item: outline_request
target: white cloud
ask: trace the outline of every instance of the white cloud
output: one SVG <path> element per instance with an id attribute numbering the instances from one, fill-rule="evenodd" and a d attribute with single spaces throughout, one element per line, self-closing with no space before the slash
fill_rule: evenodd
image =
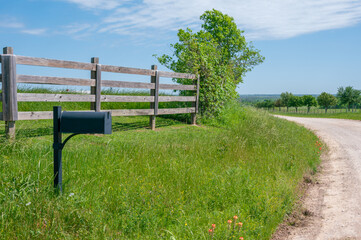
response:
<path id="1" fill-rule="evenodd" d="M 106 32 L 131 35 L 140 34 L 151 34 L 155 35 L 160 32 L 174 31 L 180 28 L 184 28 L 201 24 L 200 23 L 199 17 L 205 10 L 216 9 L 233 17 L 240 28 L 244 30 L 246 35 L 249 39 L 283 39 L 309 33 L 332 29 L 342 28 L 355 25 L 361 22 L 361 1 L 357 0 L 238 0 L 144 0 L 131 2 L 127 0 L 66 0 L 66 1 L 75 3 L 85 8 L 94 9 L 98 8 L 110 10 L 109 15 L 102 17 L 102 21 L 98 29 L 99 32 Z"/>
<path id="2" fill-rule="evenodd" d="M 47 29 L 42 28 L 40 29 L 26 29 L 20 31 L 23 33 L 33 35 L 41 35 L 45 33 Z"/>
<path id="3" fill-rule="evenodd" d="M 74 3 L 79 5 L 80 7 L 90 9 L 104 9 L 106 10 L 113 9 L 121 5 L 126 1 L 118 0 L 65 0 L 68 2 Z"/>
<path id="4" fill-rule="evenodd" d="M 20 28 L 24 27 L 24 24 L 19 21 L 15 18 L 11 16 L 0 16 L 0 28 Z"/>

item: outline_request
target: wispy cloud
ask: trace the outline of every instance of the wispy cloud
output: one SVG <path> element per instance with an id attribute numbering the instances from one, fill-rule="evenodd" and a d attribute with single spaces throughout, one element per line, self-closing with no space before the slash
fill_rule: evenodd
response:
<path id="1" fill-rule="evenodd" d="M 113 9 L 121 5 L 123 5 L 121 4 L 127 1 L 123 0 L 64 0 L 71 3 L 73 3 L 78 4 L 80 7 L 88 9 L 104 9 L 106 10 Z"/>
<path id="2" fill-rule="evenodd" d="M 97 24 L 93 24 L 83 23 L 85 24 L 79 23 L 72 23 L 74 24 L 67 25 L 60 28 L 58 28 L 60 29 L 52 32 L 55 34 L 68 35 L 73 37 L 75 39 L 82 39 L 89 36 L 95 32 L 98 26 Z"/>
<path id="3" fill-rule="evenodd" d="M 245 30 L 246 36 L 250 39 L 283 39 L 309 33 L 352 26 L 361 22 L 361 1 L 355 0 L 254 0 L 221 0 L 143 0 L 131 2 L 127 0 L 63 0 L 78 4 L 81 8 L 96 9 L 106 9 L 105 16 L 101 17 L 101 22 L 97 31 L 102 32 L 114 33 L 123 35 L 148 34 L 152 34 L 156 35 L 161 32 L 165 32 L 174 31 L 180 28 L 199 26 L 199 17 L 205 10 L 209 10 L 213 8 L 217 9 L 233 17 L 240 28 Z"/>
<path id="4" fill-rule="evenodd" d="M 12 16 L 2 15 L 4 16 L 0 16 L 0 28 L 10 28 L 15 29 L 20 32 L 25 34 L 36 35 L 40 35 L 44 34 L 47 30 L 48 29 L 43 28 L 27 29 L 25 25 L 16 18 Z"/>
<path id="5" fill-rule="evenodd" d="M 24 29 L 20 31 L 23 33 L 33 35 L 41 35 L 45 33 L 47 29 L 42 28 L 40 29 Z"/>
<path id="6" fill-rule="evenodd" d="M 15 17 L 3 15 L 4 16 L 0 16 L 0 28 L 23 28 L 24 26 L 24 24 L 15 18 Z"/>

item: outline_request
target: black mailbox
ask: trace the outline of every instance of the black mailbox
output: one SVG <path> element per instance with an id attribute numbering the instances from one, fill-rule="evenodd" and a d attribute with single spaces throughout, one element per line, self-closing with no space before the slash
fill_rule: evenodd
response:
<path id="1" fill-rule="evenodd" d="M 62 192 L 62 150 L 69 139 L 76 135 L 81 134 L 112 134 L 112 125 L 111 112 L 62 112 L 60 106 L 53 106 L 53 135 L 54 141 L 53 145 L 54 153 L 54 186 L 57 191 Z M 65 139 L 63 143 L 62 139 L 62 133 L 73 133 Z"/>
<path id="2" fill-rule="evenodd" d="M 65 133 L 90 134 L 112 134 L 112 121 L 110 112 L 69 112 L 65 111 L 61 114 L 60 123 L 60 132 Z"/>

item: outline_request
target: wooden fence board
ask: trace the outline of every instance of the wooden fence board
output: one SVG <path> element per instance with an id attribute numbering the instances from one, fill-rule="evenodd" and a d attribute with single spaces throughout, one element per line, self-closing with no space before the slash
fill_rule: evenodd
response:
<path id="1" fill-rule="evenodd" d="M 159 96 L 159 102 L 194 102 L 196 101 L 196 97 L 194 96 Z"/>
<path id="2" fill-rule="evenodd" d="M 140 116 L 153 115 L 155 110 L 151 109 L 120 109 L 118 110 L 102 110 L 102 112 L 105 112 L 110 111 L 114 117 L 119 116 Z M 18 120 L 33 120 L 48 119 L 52 119 L 53 117 L 53 112 L 51 111 L 32 111 L 30 112 L 18 112 Z M 158 111 L 158 115 L 175 114 L 180 114 L 193 113 L 195 112 L 194 108 L 176 108 L 164 109 L 160 108 Z M 2 120 L 2 112 L 0 112 L 0 120 Z"/>
<path id="3" fill-rule="evenodd" d="M 20 83 L 29 83 L 40 84 L 61 85 L 66 85 L 85 86 L 95 86 L 95 79 L 89 79 L 73 78 L 53 77 L 42 76 L 24 75 L 18 75 L 17 78 L 17 82 Z"/>
<path id="4" fill-rule="evenodd" d="M 154 70 L 146 69 L 132 68 L 128 67 L 124 67 L 108 65 L 102 65 L 102 71 L 109 72 L 119 73 L 132 74 L 142 75 L 153 76 L 155 75 L 155 71 Z"/>
<path id="5" fill-rule="evenodd" d="M 139 116 L 152 115 L 154 114 L 154 110 L 152 109 L 122 109 L 118 110 L 111 110 L 112 116 Z M 101 110 L 104 111 L 108 111 L 106 110 Z"/>
<path id="6" fill-rule="evenodd" d="M 51 111 L 41 111 L 35 112 L 37 111 L 33 111 L 31 112 L 18 112 L 19 118 L 19 120 L 33 120 L 48 119 L 52 119 L 53 117 L 53 112 Z"/>
<path id="7" fill-rule="evenodd" d="M 195 113 L 195 109 L 193 108 L 173 108 L 165 109 L 159 108 L 158 111 L 158 115 L 173 114 L 180 114 L 184 113 L 182 114 L 189 113 Z"/>
<path id="8" fill-rule="evenodd" d="M 27 93 L 18 93 L 18 102 L 94 102 L 95 100 L 95 96 L 93 95 L 64 94 L 55 94 Z"/>
<path id="9" fill-rule="evenodd" d="M 117 81 L 107 80 L 103 80 L 102 82 L 102 86 L 105 87 L 111 87 L 128 88 L 137 88 L 150 89 L 154 89 L 154 83 L 149 83 L 135 82 Z"/>
<path id="10" fill-rule="evenodd" d="M 33 75 L 17 75 L 17 82 L 20 83 L 44 84 L 55 85 L 64 85 L 85 86 L 95 86 L 95 79 L 70 78 L 60 77 L 39 76 Z M 131 82 L 125 81 L 102 80 L 102 86 L 105 87 L 133 88 L 150 89 L 154 89 L 155 85 L 154 83 Z M 198 86 L 194 85 L 189 85 L 167 84 L 159 84 L 159 89 L 178 90 L 196 90 Z M 0 83 L 1 81 L 1 73 L 0 75 Z"/>
<path id="11" fill-rule="evenodd" d="M 52 94 L 30 93 L 18 93 L 18 102 L 27 102 L 31 101 L 38 102 L 42 101 L 47 102 L 90 102 L 95 101 L 95 95 L 65 94 Z M 154 102 L 154 96 L 132 96 L 110 95 L 101 95 L 101 102 Z M 159 96 L 159 102 L 196 102 L 196 97 L 194 96 Z"/>
<path id="12" fill-rule="evenodd" d="M 170 72 L 163 71 L 159 71 L 160 77 L 175 78 L 192 79 L 196 79 L 197 76 L 193 74 L 182 73 Z"/>
<path id="13" fill-rule="evenodd" d="M 159 84 L 159 88 L 161 89 L 178 90 L 196 90 L 196 85 L 186 85 L 170 84 Z"/>
<path id="14" fill-rule="evenodd" d="M 20 64 L 24 65 L 43 66 L 47 67 L 68 68 L 72 69 L 89 70 L 95 70 L 96 68 L 96 64 L 91 63 L 87 63 L 71 61 L 57 60 L 53 59 L 41 58 L 30 57 L 22 56 L 16 56 L 17 63 Z"/>
<path id="15" fill-rule="evenodd" d="M 102 95 L 101 98 L 101 102 L 154 102 L 154 97 L 152 96 L 129 96 L 111 95 Z"/>

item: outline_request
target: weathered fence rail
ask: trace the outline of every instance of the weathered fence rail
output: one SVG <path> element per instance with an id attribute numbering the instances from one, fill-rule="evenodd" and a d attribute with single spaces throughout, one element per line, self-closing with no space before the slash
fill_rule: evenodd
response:
<path id="1" fill-rule="evenodd" d="M 18 112 L 17 102 L 90 102 L 90 110 L 101 111 L 101 102 L 150 102 L 150 109 L 128 109 L 106 110 L 111 111 L 113 116 L 125 116 L 150 115 L 150 126 L 154 131 L 155 127 L 155 118 L 157 115 L 190 113 L 192 116 L 192 124 L 196 123 L 196 113 L 198 112 L 199 84 L 199 78 L 195 75 L 191 74 L 161 71 L 158 71 L 156 65 L 152 65 L 151 69 L 143 69 L 99 64 L 99 58 L 92 58 L 90 63 L 21 56 L 14 55 L 12 47 L 4 47 L 3 53 L 0 57 L 1 69 L 0 82 L 2 82 L 2 93 L 0 93 L 0 100 L 2 103 L 2 112 L 0 112 L 0 120 L 5 121 L 5 129 L 7 136 L 11 138 L 15 136 L 15 121 L 20 120 L 25 120 L 52 119 L 52 111 L 42 111 Z M 65 68 L 90 71 L 90 79 L 80 78 L 56 77 L 29 75 L 23 75 L 17 74 L 16 68 L 17 64 L 58 68 Z M 90 86 L 90 94 L 53 94 L 31 93 L 17 93 L 17 83 L 59 85 Z M 105 95 L 101 94 L 101 87 L 150 89 L 150 96 L 139 96 Z M 101 72 L 107 72 L 150 76 L 150 83 L 107 80 L 102 79 Z M 160 77 L 165 78 L 176 78 L 193 79 L 193 85 L 166 84 L 160 84 Z M 159 90 L 185 90 L 194 92 L 194 96 L 159 96 Z M 159 108 L 159 102 L 191 102 L 193 107 L 181 108 Z"/>

